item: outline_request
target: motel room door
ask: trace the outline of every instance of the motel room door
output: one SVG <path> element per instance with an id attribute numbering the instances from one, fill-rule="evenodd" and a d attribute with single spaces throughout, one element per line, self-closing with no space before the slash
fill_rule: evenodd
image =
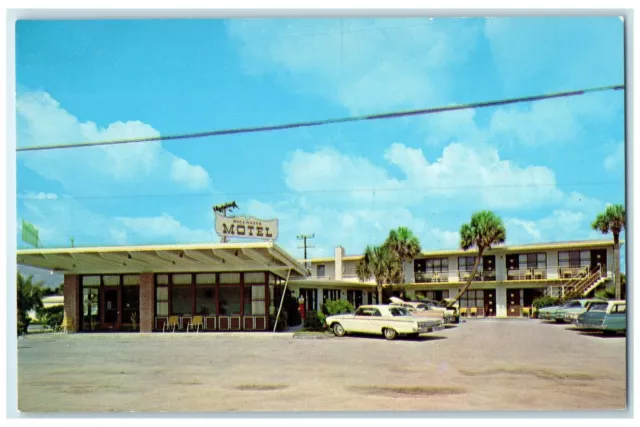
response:
<path id="1" fill-rule="evenodd" d="M 484 316 L 496 316 L 496 293 L 495 289 L 484 289 Z"/>
<path id="2" fill-rule="evenodd" d="M 521 312 L 521 306 L 520 301 L 521 289 L 507 289 L 507 317 L 519 317 Z"/>
<path id="3" fill-rule="evenodd" d="M 102 289 L 103 297 L 101 298 L 102 306 L 102 328 L 108 330 L 120 330 L 121 326 L 121 288 L 119 287 L 103 287 Z"/>
<path id="4" fill-rule="evenodd" d="M 607 257 L 606 248 L 601 250 L 591 250 L 591 271 L 595 271 L 600 264 L 601 266 L 601 272 L 606 276 L 607 264 Z"/>

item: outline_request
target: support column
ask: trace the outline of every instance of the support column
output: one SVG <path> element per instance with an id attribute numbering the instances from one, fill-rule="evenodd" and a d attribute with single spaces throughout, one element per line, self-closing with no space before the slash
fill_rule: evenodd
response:
<path id="1" fill-rule="evenodd" d="M 153 332 L 155 319 L 154 316 L 155 311 L 154 274 L 152 273 L 142 273 L 140 276 L 140 323 L 140 333 L 148 333 Z"/>
<path id="2" fill-rule="evenodd" d="M 504 285 L 500 286 L 496 286 L 496 317 L 507 317 L 507 290 Z"/>
<path id="3" fill-rule="evenodd" d="M 80 329 L 81 317 L 81 306 L 83 302 L 80 293 L 80 277 L 77 275 L 64 275 L 64 282 L 63 292 L 64 300 L 64 313 L 67 318 L 72 320 L 73 326 L 71 330 L 72 332 L 76 332 Z"/>

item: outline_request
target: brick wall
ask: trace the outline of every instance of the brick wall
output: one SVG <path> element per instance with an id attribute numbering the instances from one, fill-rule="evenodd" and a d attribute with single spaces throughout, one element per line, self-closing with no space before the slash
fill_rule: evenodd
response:
<path id="1" fill-rule="evenodd" d="M 155 299 L 154 290 L 154 273 L 144 273 L 140 275 L 140 332 L 152 332 L 154 327 L 154 303 Z"/>
<path id="2" fill-rule="evenodd" d="M 81 320 L 80 313 L 81 315 L 80 306 L 82 303 L 80 293 L 80 284 L 78 275 L 64 275 L 64 282 L 63 292 L 64 298 L 64 312 L 66 317 L 73 320 L 73 326 L 72 331 L 75 332 L 79 330 Z"/>

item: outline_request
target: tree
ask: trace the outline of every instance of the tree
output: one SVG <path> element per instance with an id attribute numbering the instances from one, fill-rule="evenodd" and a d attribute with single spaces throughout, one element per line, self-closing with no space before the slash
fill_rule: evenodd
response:
<path id="1" fill-rule="evenodd" d="M 17 306 L 18 328 L 18 335 L 22 334 L 26 334 L 31 320 L 28 313 L 33 310 L 38 310 L 43 307 L 42 300 L 42 283 L 34 284 L 33 281 L 33 275 L 26 278 L 20 273 L 18 271 L 17 278 Z"/>
<path id="2" fill-rule="evenodd" d="M 406 276 L 405 277 L 404 265 L 404 261 L 411 261 L 421 252 L 421 248 L 419 240 L 409 228 L 405 227 L 398 227 L 397 229 L 391 230 L 385 242 L 385 245 L 396 254 L 402 263 L 402 282 Z"/>
<path id="3" fill-rule="evenodd" d="M 470 223 L 463 224 L 460 229 L 460 247 L 465 251 L 475 246 L 478 251 L 475 260 L 469 279 L 464 287 L 448 305 L 451 306 L 459 300 L 470 287 L 474 279 L 484 252 L 486 250 L 490 250 L 493 245 L 504 243 L 506 238 L 506 230 L 501 218 L 491 211 L 481 211 L 473 214 Z"/>
<path id="4" fill-rule="evenodd" d="M 365 250 L 364 257 L 356 267 L 356 273 L 360 281 L 365 281 L 373 276 L 376 282 L 378 299 L 378 303 L 382 303 L 382 288 L 384 283 L 392 284 L 402 282 L 402 264 L 400 259 L 395 252 L 390 249 L 387 245 L 376 246 L 368 245 Z"/>
<path id="5" fill-rule="evenodd" d="M 612 233 L 614 242 L 614 255 L 613 260 L 615 291 L 615 295 L 616 299 L 621 299 L 620 260 L 620 247 L 619 238 L 620 234 L 626 227 L 626 213 L 623 205 L 608 205 L 603 213 L 598 214 L 596 218 L 592 224 L 592 228 L 604 234 Z"/>

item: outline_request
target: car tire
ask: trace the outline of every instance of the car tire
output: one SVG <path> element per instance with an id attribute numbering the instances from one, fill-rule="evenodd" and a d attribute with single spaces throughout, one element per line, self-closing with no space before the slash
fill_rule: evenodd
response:
<path id="1" fill-rule="evenodd" d="M 383 332 L 384 337 L 388 340 L 394 340 L 397 336 L 398 335 L 397 333 L 394 329 L 390 328 L 384 328 L 382 332 Z"/>
<path id="2" fill-rule="evenodd" d="M 346 335 L 346 332 L 340 323 L 336 323 L 332 325 L 332 330 L 335 336 L 340 337 L 342 337 Z"/>

